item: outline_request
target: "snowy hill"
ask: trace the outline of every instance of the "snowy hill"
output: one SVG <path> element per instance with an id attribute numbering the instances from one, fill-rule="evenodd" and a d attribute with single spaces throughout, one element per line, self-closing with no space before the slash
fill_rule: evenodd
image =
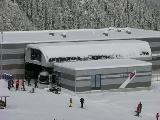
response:
<path id="1" fill-rule="evenodd" d="M 48 92 L 43 89 L 36 89 L 36 93 L 31 94 L 27 91 L 10 91 L 11 97 L 8 98 L 8 105 L 6 109 L 0 110 L 0 119 L 3 120 L 54 120 L 55 117 L 58 120 L 117 120 L 115 119 L 122 120 L 138 120 L 136 119 L 145 120 L 155 120 L 155 114 L 160 111 L 159 103 L 160 96 L 159 91 L 160 93 L 160 82 L 154 82 L 151 88 L 147 90 L 133 91 L 124 92 L 98 91 L 91 92 L 81 93 L 76 94 L 70 91 L 63 89 L 61 94 L 56 94 Z M 134 116 L 134 110 L 136 109 L 137 105 L 141 101 L 143 106 L 142 110 L 141 117 Z M 79 99 L 84 96 L 85 102 L 85 108 L 81 110 Z M 73 107 L 69 107 L 69 98 L 73 98 Z"/>

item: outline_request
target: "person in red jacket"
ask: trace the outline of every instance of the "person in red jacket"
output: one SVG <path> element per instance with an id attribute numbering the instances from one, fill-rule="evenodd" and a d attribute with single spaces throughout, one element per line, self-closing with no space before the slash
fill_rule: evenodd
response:
<path id="1" fill-rule="evenodd" d="M 137 106 L 137 108 L 136 112 L 137 112 L 136 116 L 138 116 L 138 118 L 141 111 L 140 106 Z"/>
<path id="2" fill-rule="evenodd" d="M 159 118 L 159 113 L 156 114 L 156 119 L 158 120 Z"/>
<path id="3" fill-rule="evenodd" d="M 18 90 L 19 86 L 19 80 L 16 80 L 16 90 Z"/>
<path id="4" fill-rule="evenodd" d="M 138 106 L 140 110 L 140 114 L 142 110 L 142 105 L 141 101 L 138 105 Z"/>

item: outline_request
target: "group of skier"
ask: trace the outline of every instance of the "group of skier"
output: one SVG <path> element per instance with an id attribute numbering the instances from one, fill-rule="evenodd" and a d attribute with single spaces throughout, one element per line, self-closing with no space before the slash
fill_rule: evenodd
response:
<path id="1" fill-rule="evenodd" d="M 16 79 L 14 83 L 14 80 L 8 80 L 8 89 L 11 90 L 9 89 L 13 88 L 17 90 L 19 89 L 20 83 L 21 83 L 22 88 L 21 89 L 25 91 L 25 83 L 24 82 L 26 81 L 22 80 L 17 79 L 17 81 Z M 14 86 L 14 84 L 15 84 L 15 85 Z"/>
<path id="2" fill-rule="evenodd" d="M 84 98 L 80 98 L 81 108 L 84 108 Z M 73 106 L 73 102 L 71 97 L 69 101 L 69 107 L 72 107 Z"/>
<path id="3" fill-rule="evenodd" d="M 25 80 L 18 80 L 20 79 L 15 80 L 11 79 L 12 80 L 8 80 L 8 89 L 10 90 L 12 88 L 16 89 L 14 90 L 19 90 L 20 85 L 21 86 L 21 90 L 25 91 L 26 90 L 25 87 Z M 37 88 L 38 88 L 38 80 L 35 80 L 34 83 L 34 87 Z M 29 82 L 28 86 L 29 86 L 32 84 Z"/>
<path id="4" fill-rule="evenodd" d="M 11 79 L 12 80 L 8 80 L 8 89 L 11 90 L 9 89 L 14 88 L 14 81 Z"/>
<path id="5" fill-rule="evenodd" d="M 142 103 L 140 101 L 139 104 L 138 103 L 137 108 L 135 112 L 136 112 L 136 115 L 134 115 L 139 117 L 142 110 Z M 159 120 L 160 115 L 158 114 L 160 113 L 156 113 L 156 120 Z"/>
<path id="6" fill-rule="evenodd" d="M 8 89 L 11 90 L 9 89 L 13 88 L 17 90 L 19 89 L 20 82 L 21 83 L 22 89 L 23 90 L 25 91 L 25 81 L 23 80 L 19 81 L 21 80 L 16 80 L 14 83 L 13 79 L 9 80 L 8 81 Z M 140 101 L 136 108 L 135 113 L 136 111 L 136 115 L 134 115 L 139 117 L 141 112 L 142 112 L 142 104 Z M 84 108 L 84 98 L 80 98 L 80 100 L 81 108 Z M 69 100 L 69 107 L 73 107 L 73 102 L 71 97 Z M 36 79 L 34 82 L 34 87 L 37 88 L 38 88 L 38 82 Z M 160 115 L 158 114 L 160 113 L 156 113 L 156 120 L 159 120 Z M 29 81 L 28 85 L 31 85 Z M 14 86 L 15 83 L 15 88 Z"/>

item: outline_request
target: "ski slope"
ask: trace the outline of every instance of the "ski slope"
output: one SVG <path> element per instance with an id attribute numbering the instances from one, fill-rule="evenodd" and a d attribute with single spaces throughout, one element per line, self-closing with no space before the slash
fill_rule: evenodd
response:
<path id="1" fill-rule="evenodd" d="M 160 111 L 160 82 L 155 81 L 152 85 L 152 87 L 148 90 L 132 91 L 126 92 L 96 91 L 92 92 L 80 93 L 76 94 L 63 88 L 61 94 L 56 94 L 48 92 L 43 89 L 36 89 L 36 93 L 30 93 L 27 91 L 10 91 L 11 96 L 7 99 L 8 105 L 6 109 L 0 110 L 0 120 L 54 120 L 54 118 L 57 120 L 117 120 L 115 119 L 122 120 L 155 120 L 155 114 Z M 141 101 L 143 106 L 141 116 L 143 117 L 138 117 L 134 116 L 134 110 L 136 109 L 137 105 Z M 79 99 L 84 96 L 85 102 L 85 108 L 81 110 Z M 69 98 L 73 98 L 73 107 L 69 107 Z M 27 87 L 27 90 L 32 89 Z"/>

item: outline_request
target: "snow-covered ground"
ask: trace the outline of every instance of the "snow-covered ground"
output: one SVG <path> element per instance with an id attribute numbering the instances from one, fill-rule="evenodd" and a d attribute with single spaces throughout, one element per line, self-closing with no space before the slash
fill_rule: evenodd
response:
<path id="1" fill-rule="evenodd" d="M 11 96 L 7 99 L 8 105 L 6 109 L 0 109 L 0 120 L 54 120 L 54 118 L 57 120 L 118 120 L 139 120 L 137 119 L 146 120 L 155 120 L 155 114 L 160 111 L 160 81 L 155 81 L 152 85 L 151 89 L 145 90 L 136 91 L 122 92 L 101 91 L 81 93 L 76 94 L 63 88 L 61 94 L 55 94 L 47 91 L 43 89 L 36 89 L 36 93 L 30 93 L 27 91 L 10 91 Z M 142 110 L 141 117 L 134 116 L 134 111 L 137 105 L 141 101 L 143 106 Z M 84 96 L 85 102 L 85 108 L 81 110 L 79 99 Z M 69 98 L 73 98 L 73 107 L 69 107 Z M 31 88 L 27 88 L 28 90 Z"/>

